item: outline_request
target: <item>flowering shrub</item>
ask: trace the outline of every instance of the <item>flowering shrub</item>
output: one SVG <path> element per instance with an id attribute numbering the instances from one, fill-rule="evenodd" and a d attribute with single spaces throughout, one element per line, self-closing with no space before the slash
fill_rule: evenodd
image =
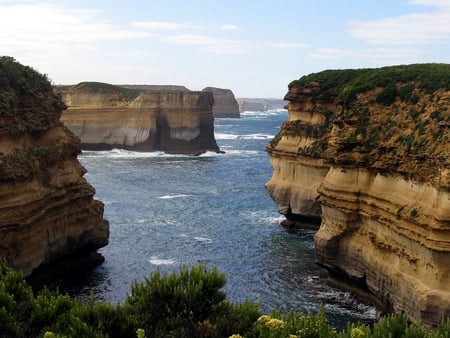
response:
<path id="1" fill-rule="evenodd" d="M 350 332 L 350 334 L 351 338 L 360 338 L 365 336 L 364 332 L 359 328 L 355 327 L 357 328 L 352 328 Z"/>
<path id="2" fill-rule="evenodd" d="M 420 325 L 410 323 L 404 313 L 393 314 L 384 317 L 372 327 L 360 324 L 349 324 L 347 328 L 339 332 L 328 323 L 323 305 L 316 314 L 307 314 L 291 312 L 284 314 L 275 311 L 270 315 L 260 315 L 259 304 L 250 301 L 234 304 L 226 301 L 226 296 L 220 289 L 225 283 L 224 275 L 215 270 L 209 271 L 203 266 L 188 269 L 183 267 L 180 274 L 162 275 L 158 272 L 152 275 L 142 284 L 135 284 L 134 290 L 125 303 L 114 306 L 110 304 L 92 300 L 84 304 L 67 296 L 45 290 L 35 295 L 23 279 L 21 274 L 9 268 L 0 259 L 0 337 L 16 338 L 33 337 L 55 338 L 62 337 L 110 338 L 133 337 L 141 338 L 152 337 L 250 338 L 450 338 L 450 318 L 445 318 L 437 329 L 429 330 Z"/>

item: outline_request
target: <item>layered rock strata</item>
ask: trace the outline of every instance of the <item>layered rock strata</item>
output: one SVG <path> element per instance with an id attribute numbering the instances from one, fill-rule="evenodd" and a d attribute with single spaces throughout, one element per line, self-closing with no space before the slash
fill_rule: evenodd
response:
<path id="1" fill-rule="evenodd" d="M 207 87 L 202 90 L 204 91 L 213 93 L 214 100 L 213 111 L 214 117 L 221 118 L 240 118 L 239 106 L 233 93 L 230 89 L 226 89 L 211 87 Z"/>
<path id="2" fill-rule="evenodd" d="M 168 153 L 199 154 L 208 151 L 220 152 L 215 140 L 212 108 L 213 102 L 213 94 L 208 92 L 197 92 L 185 90 L 139 90 L 120 87 L 107 84 L 90 82 L 68 87 L 61 87 L 57 89 L 64 101 L 69 107 L 62 116 L 62 120 L 69 129 L 80 138 L 84 149 L 91 150 L 109 150 L 115 148 L 146 152 L 157 151 L 163 151 Z"/>
<path id="3" fill-rule="evenodd" d="M 103 204 L 93 199 L 95 189 L 82 177 L 86 171 L 76 158 L 81 150 L 79 139 L 60 122 L 60 116 L 65 107 L 60 97 L 55 95 L 49 82 L 46 77 L 8 57 L 1 57 L 0 63 L 0 256 L 5 258 L 13 267 L 23 270 L 24 274 L 28 275 L 38 267 L 51 263 L 63 257 L 94 251 L 108 243 L 109 231 L 108 222 L 103 219 Z"/>
<path id="4" fill-rule="evenodd" d="M 328 71 L 307 76 L 291 83 L 287 94 L 289 117 L 268 148 L 274 174 L 266 186 L 269 193 L 277 203 L 280 212 L 285 214 L 291 226 L 301 226 L 304 218 L 322 219 L 315 237 L 316 262 L 328 269 L 332 277 L 374 295 L 387 310 L 405 310 L 413 321 L 420 321 L 430 326 L 438 324 L 442 317 L 450 316 L 450 120 L 450 65 L 428 64 L 356 70 Z"/>

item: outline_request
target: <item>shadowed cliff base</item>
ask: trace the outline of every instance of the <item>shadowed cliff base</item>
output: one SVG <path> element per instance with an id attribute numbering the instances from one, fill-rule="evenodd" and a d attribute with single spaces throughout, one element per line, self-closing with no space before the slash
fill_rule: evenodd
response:
<path id="1" fill-rule="evenodd" d="M 12 267 L 23 270 L 24 275 L 29 275 L 38 267 L 49 264 L 61 258 L 73 255 L 79 252 L 93 252 L 108 244 L 109 232 L 109 224 L 103 217 L 103 203 L 93 199 L 96 190 L 82 177 L 86 171 L 76 157 L 81 151 L 80 140 L 60 122 L 61 113 L 66 107 L 60 96 L 55 94 L 48 79 L 31 68 L 20 64 L 10 57 L 0 57 L 0 64 L 0 254 Z"/>
<path id="2" fill-rule="evenodd" d="M 316 261 L 344 284 L 372 293 L 386 309 L 406 312 L 411 320 L 431 326 L 437 326 L 443 317 L 450 317 L 450 148 L 450 64 L 417 64 L 369 69 L 330 70 L 305 76 L 291 83 L 287 94 L 289 118 L 267 148 L 273 169 L 273 176 L 265 186 L 287 220 L 297 219 L 297 215 L 322 217 L 320 227 L 315 236 Z"/>

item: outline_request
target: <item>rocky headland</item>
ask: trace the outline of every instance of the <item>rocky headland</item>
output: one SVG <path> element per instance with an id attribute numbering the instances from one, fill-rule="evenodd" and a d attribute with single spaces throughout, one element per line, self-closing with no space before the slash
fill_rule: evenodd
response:
<path id="1" fill-rule="evenodd" d="M 76 158 L 81 151 L 81 145 L 78 138 L 61 123 L 60 117 L 66 106 L 59 96 L 54 93 L 51 85 L 47 78 L 29 67 L 23 66 L 10 57 L 0 57 L 0 257 L 5 258 L 10 265 L 23 271 L 25 275 L 29 275 L 37 268 L 69 256 L 85 254 L 107 245 L 109 236 L 109 226 L 107 221 L 103 219 L 103 203 L 93 199 L 96 190 L 82 177 L 86 171 Z"/>
<path id="2" fill-rule="evenodd" d="M 212 108 L 214 101 L 212 92 L 190 91 L 176 87 L 170 88 L 163 87 L 153 88 L 131 86 L 127 88 L 104 83 L 92 82 L 84 82 L 77 85 L 71 86 L 58 87 L 54 90 L 59 93 L 68 108 L 63 114 L 61 119 L 70 130 L 81 139 L 83 149 L 90 150 L 109 150 L 115 148 L 146 152 L 161 151 L 168 153 L 189 154 L 197 155 L 209 151 L 220 152 L 214 137 L 214 129 Z"/>
<path id="3" fill-rule="evenodd" d="M 289 117 L 267 149 L 273 169 L 273 175 L 266 185 L 269 194 L 276 201 L 279 211 L 286 216 L 285 226 L 302 227 L 306 224 L 316 224 L 315 242 L 317 263 L 325 267 L 337 284 L 369 296 L 388 311 L 405 311 L 412 321 L 421 321 L 429 326 L 437 325 L 442 317 L 450 315 L 450 64 L 416 64 L 375 69 L 343 70 L 330 70 L 305 76 L 291 83 L 287 94 Z"/>
<path id="4" fill-rule="evenodd" d="M 263 111 L 276 110 L 285 108 L 287 101 L 282 99 L 268 98 L 238 98 L 239 112 L 250 111 Z"/>
<path id="5" fill-rule="evenodd" d="M 221 118 L 240 118 L 239 106 L 233 93 L 230 89 L 226 89 L 211 87 L 207 87 L 202 90 L 204 91 L 213 93 L 214 100 L 213 111 L 214 117 Z"/>

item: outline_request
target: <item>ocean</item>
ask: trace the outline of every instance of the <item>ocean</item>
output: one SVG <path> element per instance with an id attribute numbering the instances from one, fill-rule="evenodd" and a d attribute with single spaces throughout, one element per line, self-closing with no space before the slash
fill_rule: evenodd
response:
<path id="1" fill-rule="evenodd" d="M 230 301 L 258 300 L 262 312 L 268 313 L 275 309 L 314 312 L 323 304 L 333 325 L 344 327 L 347 321 L 371 322 L 377 319 L 379 313 L 375 308 L 362 304 L 350 294 L 327 285 L 327 272 L 314 263 L 313 230 L 289 231 L 278 224 L 284 219 L 277 211 L 276 205 L 265 190 L 264 184 L 270 179 L 272 170 L 265 147 L 277 133 L 283 121 L 287 119 L 287 110 L 263 112 L 245 112 L 240 119 L 215 119 L 215 137 L 224 154 L 206 153 L 200 156 L 170 155 L 158 152 L 142 153 L 120 150 L 83 152 L 78 158 L 88 171 L 85 177 L 96 189 L 96 198 L 105 204 L 105 217 L 110 223 L 110 244 L 100 250 L 106 261 L 94 270 L 64 282 L 60 289 L 82 299 L 88 299 L 92 293 L 96 299 L 121 303 L 130 291 L 132 280 L 141 281 L 157 268 L 168 273 L 183 265 L 192 266 L 202 263 L 226 273 L 227 283 L 224 289 Z"/>

